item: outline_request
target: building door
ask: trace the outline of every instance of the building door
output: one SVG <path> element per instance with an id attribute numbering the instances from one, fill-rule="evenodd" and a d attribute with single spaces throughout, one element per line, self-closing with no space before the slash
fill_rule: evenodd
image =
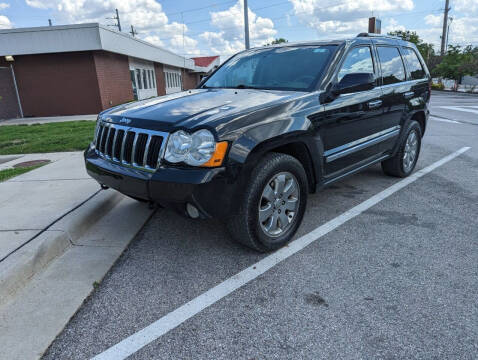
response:
<path id="1" fill-rule="evenodd" d="M 0 67 L 0 121 L 3 119 L 17 118 L 20 117 L 20 111 L 18 102 L 15 90 L 11 69 L 8 67 Z"/>
<path id="2" fill-rule="evenodd" d="M 158 95 L 157 88 L 156 80 L 156 76 L 153 63 L 137 59 L 129 58 L 129 63 L 133 92 L 135 96 L 135 100 L 141 100 L 157 96 Z"/>

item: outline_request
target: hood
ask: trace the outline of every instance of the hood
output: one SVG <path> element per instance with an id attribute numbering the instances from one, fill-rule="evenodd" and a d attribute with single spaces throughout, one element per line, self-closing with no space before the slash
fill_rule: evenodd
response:
<path id="1" fill-rule="evenodd" d="M 304 92 L 279 91 L 247 89 L 196 89 L 137 102 L 121 105 L 101 113 L 102 118 L 110 122 L 129 126 L 169 132 L 179 129 L 185 129 L 194 130 L 199 127 L 214 128 L 231 117 L 247 114 L 277 104 L 282 104 L 286 101 L 293 99 L 305 94 Z"/>

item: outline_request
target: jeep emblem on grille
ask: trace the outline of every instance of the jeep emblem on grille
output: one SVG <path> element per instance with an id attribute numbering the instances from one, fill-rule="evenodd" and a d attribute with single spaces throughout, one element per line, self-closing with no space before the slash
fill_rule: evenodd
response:
<path id="1" fill-rule="evenodd" d="M 131 123 L 131 120 L 127 118 L 124 118 L 124 117 L 120 119 L 119 122 L 122 123 L 128 124 Z"/>

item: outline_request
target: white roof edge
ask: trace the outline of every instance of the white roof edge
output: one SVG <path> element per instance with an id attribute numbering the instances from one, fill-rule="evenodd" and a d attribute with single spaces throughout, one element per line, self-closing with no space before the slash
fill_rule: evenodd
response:
<path id="1" fill-rule="evenodd" d="M 103 50 L 177 67 L 201 72 L 192 59 L 187 58 L 161 47 L 131 36 L 122 32 L 115 31 L 98 23 L 84 23 L 82 24 L 47 26 L 39 27 L 19 28 L 0 30 L 0 56 L 11 55 L 29 55 L 46 53 Z"/>

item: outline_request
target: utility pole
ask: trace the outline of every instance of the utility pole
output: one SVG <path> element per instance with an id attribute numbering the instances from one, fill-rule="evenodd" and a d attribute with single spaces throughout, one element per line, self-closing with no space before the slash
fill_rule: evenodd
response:
<path id="1" fill-rule="evenodd" d="M 245 34 L 245 48 L 248 49 L 250 48 L 249 36 L 249 32 L 248 13 L 248 7 L 247 0 L 244 0 L 244 16 Z"/>
<path id="2" fill-rule="evenodd" d="M 122 31 L 121 26 L 119 14 L 118 9 L 115 9 L 116 12 L 116 16 L 115 16 L 111 18 L 105 18 L 108 19 L 116 20 L 116 24 L 112 25 L 107 25 L 110 26 L 115 26 L 117 27 L 119 32 L 121 32 Z"/>
<path id="3" fill-rule="evenodd" d="M 120 33 L 122 31 L 121 26 L 119 14 L 117 7 L 115 10 L 116 10 L 116 15 L 117 25 Z"/>
<path id="4" fill-rule="evenodd" d="M 134 28 L 132 24 L 131 26 L 131 29 L 130 34 L 134 37 L 136 37 L 134 36 L 138 34 L 138 33 Z"/>
<path id="5" fill-rule="evenodd" d="M 453 17 L 449 17 L 449 21 L 447 31 L 446 39 L 446 43 L 445 50 L 448 51 L 448 47 L 449 35 L 450 27 L 453 20 Z"/>
<path id="6" fill-rule="evenodd" d="M 440 53 L 442 57 L 445 53 L 446 41 L 447 41 L 446 36 L 447 38 L 447 27 L 448 17 L 448 13 L 450 9 L 449 4 L 449 0 L 446 0 L 445 8 L 444 10 L 443 27 L 441 41 L 441 49 Z"/>

